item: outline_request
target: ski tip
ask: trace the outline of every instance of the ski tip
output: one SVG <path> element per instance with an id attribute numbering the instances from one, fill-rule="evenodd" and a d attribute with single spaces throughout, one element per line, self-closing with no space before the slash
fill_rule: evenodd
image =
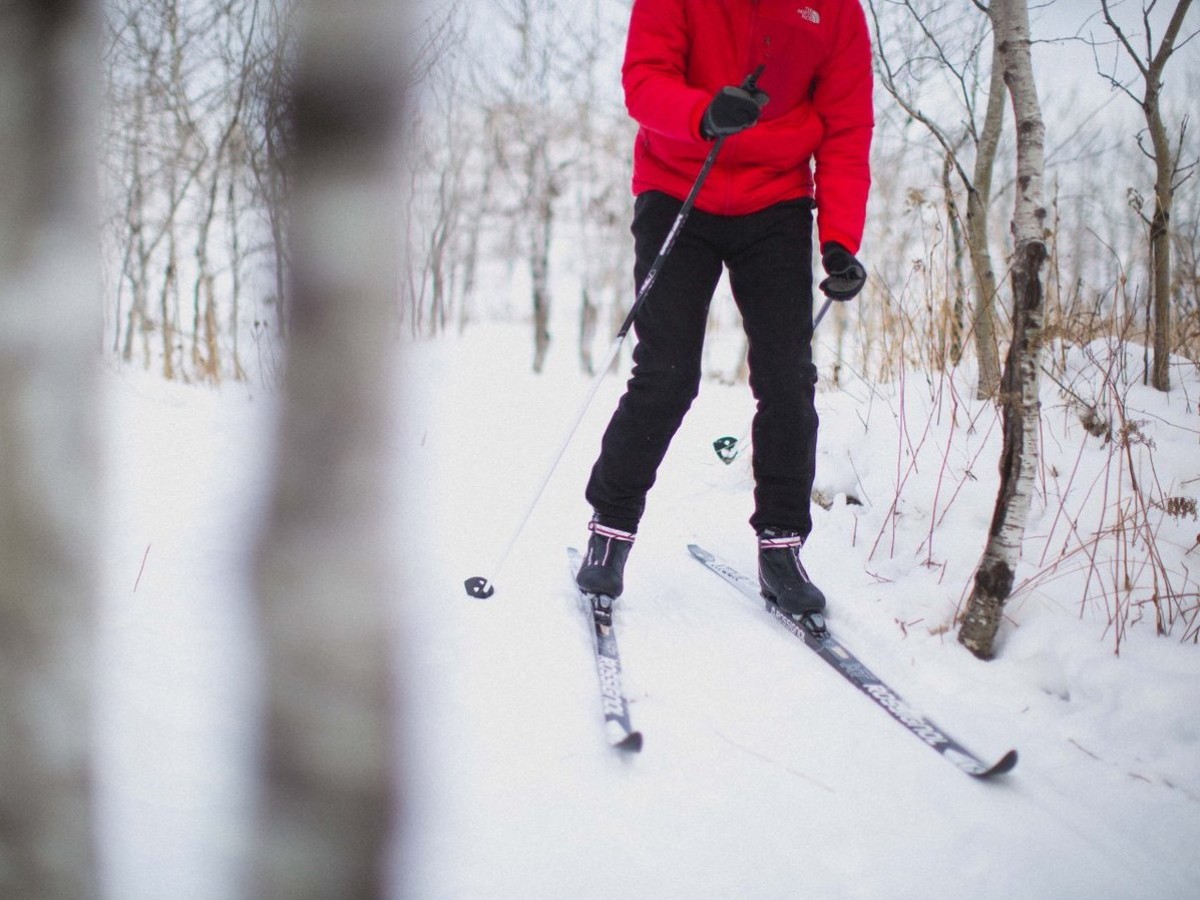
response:
<path id="1" fill-rule="evenodd" d="M 612 744 L 614 748 L 625 752 L 634 753 L 641 751 L 643 743 L 643 737 L 641 732 L 637 731 L 632 731 L 627 734 L 621 739 Z"/>
<path id="2" fill-rule="evenodd" d="M 990 768 L 975 775 L 976 778 L 985 779 L 1010 772 L 1016 765 L 1018 761 L 1018 753 L 1014 748 L 1005 754 L 1001 759 Z"/>
<path id="3" fill-rule="evenodd" d="M 487 578 L 480 576 L 465 579 L 464 586 L 468 596 L 480 599 L 486 599 L 492 597 L 495 591 L 494 587 Z"/>
<path id="4" fill-rule="evenodd" d="M 714 558 L 711 553 L 705 550 L 697 544 L 688 544 L 688 550 L 694 557 L 701 561 L 708 561 Z"/>

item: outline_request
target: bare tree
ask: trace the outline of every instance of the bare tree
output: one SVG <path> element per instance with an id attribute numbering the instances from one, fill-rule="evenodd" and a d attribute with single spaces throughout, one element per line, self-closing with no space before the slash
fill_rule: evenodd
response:
<path id="1" fill-rule="evenodd" d="M 296 155 L 288 181 L 294 262 L 276 482 L 256 565 L 267 682 L 265 793 L 256 872 L 261 897 L 366 898 L 386 895 L 384 859 L 398 806 L 394 775 L 391 600 L 395 594 L 388 471 L 395 347 L 392 340 L 398 278 L 396 249 L 400 244 L 398 146 L 406 41 L 402 6 L 388 0 L 310 0 L 305 6 L 303 50 L 291 116 Z"/>
<path id="2" fill-rule="evenodd" d="M 245 376 L 238 333 L 243 326 L 243 288 L 265 279 L 252 262 L 270 248 L 277 251 L 268 268 L 282 270 L 282 222 L 279 187 L 265 177 L 280 136 L 264 113 L 283 108 L 279 101 L 287 85 L 271 80 L 284 70 L 290 32 L 287 0 L 230 0 L 216 5 L 183 0 L 108 0 L 105 64 L 109 100 L 105 117 L 105 170 L 110 212 L 105 231 L 114 276 L 110 289 L 116 312 L 108 318 L 113 348 L 125 360 L 159 368 L 165 377 L 215 382 L 226 376 Z"/>
<path id="3" fill-rule="evenodd" d="M 92 133 L 99 56 L 95 9 L 87 0 L 12 0 L 0 13 L 0 390 L 0 647 L 0 896 L 52 900 L 99 895 L 92 843 L 94 822 L 90 798 L 91 680 L 94 605 L 94 523 L 97 512 L 95 389 L 93 375 L 99 257 L 95 250 L 96 207 Z"/>
<path id="4" fill-rule="evenodd" d="M 1181 179 L 1181 151 L 1187 120 L 1181 126 L 1177 144 L 1173 140 L 1164 119 L 1161 98 L 1165 67 L 1178 46 L 1195 36 L 1195 31 L 1180 43 L 1179 38 L 1191 0 L 1178 0 L 1160 42 L 1154 47 L 1151 15 L 1157 0 L 1143 0 L 1141 17 L 1145 46 L 1142 52 L 1134 47 L 1130 35 L 1114 19 L 1111 0 L 1101 0 L 1104 19 L 1128 57 L 1136 67 L 1141 78 L 1142 92 L 1140 98 L 1113 74 L 1108 77 L 1112 84 L 1135 100 L 1143 110 L 1151 144 L 1150 148 L 1141 148 L 1155 165 L 1155 185 L 1152 211 L 1148 219 L 1151 280 L 1151 300 L 1154 321 L 1151 383 L 1157 390 L 1170 391 L 1169 357 L 1171 350 L 1171 248 L 1170 221 L 1174 195 Z"/>
<path id="5" fill-rule="evenodd" d="M 551 340 L 549 324 L 552 299 L 550 287 L 550 253 L 554 232 L 558 198 L 563 193 L 566 164 L 559 156 L 561 137 L 553 108 L 558 97 L 560 66 L 558 49 L 563 16 L 551 0 L 500 0 L 492 8 L 516 44 L 503 78 L 493 84 L 487 103 L 489 112 L 488 123 L 494 162 L 505 176 L 511 190 L 508 214 L 513 230 L 513 242 L 528 263 L 530 275 L 535 373 L 542 370 Z"/>
<path id="6" fill-rule="evenodd" d="M 1017 187 L 1012 226 L 1015 246 L 1012 267 L 1013 307 L 1013 333 L 1002 382 L 1003 446 L 1000 464 L 1000 486 L 986 546 L 958 636 L 959 641 L 980 658 L 991 658 L 1004 604 L 1011 593 L 1032 498 L 1037 467 L 1040 406 L 1039 379 L 1044 299 L 1041 273 L 1046 257 L 1046 210 L 1043 197 L 1045 129 L 1033 75 L 1027 0 L 993 0 L 989 9 L 1006 84 L 1011 97 L 1017 133 Z"/>
<path id="7" fill-rule="evenodd" d="M 272 290 L 266 305 L 274 307 L 273 328 L 280 337 L 285 336 L 288 319 L 286 304 L 288 293 L 286 278 L 290 257 L 287 244 L 288 224 L 287 217 L 288 173 L 284 160 L 292 138 L 289 133 L 290 121 L 286 113 L 293 86 L 290 82 L 294 72 L 295 36 L 293 4 L 288 0 L 264 0 L 266 22 L 262 32 L 268 36 L 255 58 L 252 72 L 251 115 L 253 140 L 249 143 L 247 164 L 252 175 L 253 204 L 261 209 L 268 226 L 271 261 Z M 263 326 L 263 322 L 256 317 L 256 324 Z"/>
<path id="8" fill-rule="evenodd" d="M 876 0 L 868 0 L 874 22 L 881 84 L 911 119 L 923 125 L 939 144 L 944 167 L 953 172 L 966 193 L 965 238 L 976 292 L 972 323 L 978 367 L 978 397 L 994 397 L 1000 382 L 999 354 L 994 321 L 997 281 L 991 256 L 988 227 L 994 164 L 1003 128 L 1003 114 L 1006 91 L 1001 67 L 997 62 L 994 27 L 992 31 L 992 61 L 982 118 L 979 113 L 980 83 L 982 79 L 984 35 L 977 29 L 961 34 L 963 19 L 958 9 L 941 8 L 938 15 L 907 0 L 897 3 L 903 15 L 901 31 L 891 30 L 892 40 L 886 38 Z M 916 86 L 929 79 L 923 69 L 930 68 L 945 82 L 925 103 L 944 106 L 948 94 L 958 101 L 953 124 L 940 122 L 905 82 Z M 898 36 L 909 35 L 899 50 L 900 60 L 893 63 L 891 47 Z M 969 173 L 964 158 L 964 143 L 974 152 L 974 163 Z M 951 205 L 951 215 L 957 214 L 957 205 Z"/>
<path id="9" fill-rule="evenodd" d="M 413 122 L 408 159 L 409 190 L 404 230 L 408 255 L 401 312 L 413 334 L 435 336 L 454 323 L 463 328 L 470 314 L 469 302 L 487 206 L 490 201 L 490 167 L 484 164 L 483 114 L 469 90 L 469 54 L 465 47 L 466 9 L 457 2 L 424 23 L 417 62 L 410 85 L 422 84 L 422 110 Z"/>
<path id="10" fill-rule="evenodd" d="M 569 38 L 565 52 L 575 75 L 569 85 L 568 116 L 575 126 L 566 129 L 571 164 L 569 179 L 575 234 L 586 250 L 580 254 L 580 302 L 579 352 L 581 369 L 588 375 L 594 374 L 593 350 L 605 306 L 609 310 L 612 327 L 600 333 L 605 347 L 623 321 L 633 296 L 632 269 L 632 246 L 626 235 L 633 211 L 628 175 L 630 152 L 637 128 L 619 100 L 620 83 L 615 76 L 619 63 L 615 50 L 622 46 L 626 23 L 606 16 L 599 0 L 592 0 L 588 16 L 568 23 Z"/>

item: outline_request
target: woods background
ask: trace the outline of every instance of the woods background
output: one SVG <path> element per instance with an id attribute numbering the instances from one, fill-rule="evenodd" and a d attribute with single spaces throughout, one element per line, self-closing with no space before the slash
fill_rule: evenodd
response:
<path id="1" fill-rule="evenodd" d="M 540 370 L 552 340 L 577 348 L 582 368 L 590 369 L 594 341 L 607 342 L 632 297 L 628 173 L 633 128 L 623 108 L 618 75 L 629 3 L 616 0 L 503 0 L 494 4 L 420 3 L 412 76 L 418 92 L 408 123 L 410 192 L 395 199 L 404 209 L 406 266 L 396 292 L 396 332 L 428 338 L 482 319 L 522 319 L 530 323 L 531 365 Z M 278 380 L 288 246 L 279 162 L 289 140 L 280 113 L 295 37 L 286 0 L 236 0 L 218 5 L 189 0 L 113 1 L 106 7 L 106 347 L 119 360 L 189 381 Z M 991 33 L 986 11 L 979 6 L 873 0 L 866 4 L 877 52 L 877 127 L 871 207 L 861 255 L 873 276 L 862 301 L 846 307 L 824 342 L 837 348 L 830 372 L 847 365 L 877 378 L 891 377 L 899 361 L 933 369 L 978 361 L 982 390 L 992 391 L 1008 330 L 1005 280 L 1014 171 L 1011 113 L 989 124 Z M 1176 7 L 1128 2 L 1111 5 L 1111 26 L 1100 0 L 1060 0 L 1032 12 L 1035 69 L 1047 121 L 1047 201 L 1050 205 L 1046 332 L 1077 343 L 1105 334 L 1154 345 L 1152 254 L 1158 151 L 1141 106 L 1146 82 L 1131 54 L 1153 59 Z M 1168 350 L 1189 360 L 1200 359 L 1200 203 L 1193 174 L 1200 147 L 1187 102 L 1200 88 L 1194 10 L 1161 69 L 1161 111 L 1175 201 L 1165 233 L 1170 249 Z M 972 266 L 982 248 L 991 261 L 991 280 L 976 280 Z M 717 303 L 714 324 L 737 325 L 732 304 Z"/>
<path id="2" fill-rule="evenodd" d="M 98 481 L 91 317 L 99 298 L 107 361 L 194 383 L 248 382 L 279 391 L 286 410 L 267 527 L 259 542 L 256 596 L 264 630 L 264 830 L 258 884 L 284 884 L 298 874 L 296 855 L 351 890 L 315 887 L 316 896 L 374 896 L 397 802 L 389 793 L 390 699 L 379 617 L 389 571 L 356 564 L 338 586 L 354 585 L 362 615 L 342 631 L 328 627 L 336 567 L 311 554 L 299 588 L 289 584 L 296 555 L 316 545 L 353 564 L 337 542 L 388 513 L 374 493 L 391 345 L 463 331 L 479 320 L 519 322 L 529 328 L 531 368 L 567 348 L 587 372 L 631 300 L 628 167 L 634 130 L 622 106 L 618 76 L 629 3 L 618 0 L 460 2 L 309 4 L 315 59 L 302 66 L 295 9 L 285 0 L 23 1 L 5 8 L 0 83 L 8 176 L 0 193 L 0 361 L 4 374 L 3 560 L 0 751 L 7 777 L 0 801 L 6 824 L 0 882 L 11 896 L 94 896 L 90 751 Z M 1196 518 L 1196 497 L 1141 488 L 1131 447 L 1154 448 L 1122 406 L 1123 388 L 1142 381 L 1163 392 L 1200 362 L 1200 199 L 1195 172 L 1200 146 L 1188 114 L 1200 89 L 1196 14 L 1190 0 L 1056 0 L 1032 12 L 1033 70 L 1045 126 L 1045 234 L 1035 361 L 1106 449 L 1119 489 L 1089 533 L 1073 533 L 1063 559 L 1115 543 L 1115 559 L 1147 558 L 1152 586 L 1133 599 L 1128 569 L 1116 565 L 1091 593 L 1109 600 L 1117 650 L 1131 614 L 1192 643 L 1200 638 L 1191 572 L 1157 553 L 1160 522 Z M 866 0 L 879 77 L 874 191 L 862 254 L 872 278 L 859 302 L 841 306 L 818 336 L 825 385 L 850 372 L 872 382 L 964 371 L 980 395 L 1010 404 L 997 379 L 1011 333 L 1017 147 L 1002 80 L 994 78 L 992 21 L 984 4 Z M 332 732 L 317 715 L 352 708 L 303 690 L 314 645 L 350 665 L 333 680 L 355 698 L 360 752 L 301 753 Z M 86 131 L 100 125 L 102 254 L 93 256 L 93 178 Z M 344 820 L 313 815 L 303 787 L 335 793 Z M 719 296 L 712 327 L 737 335 L 734 308 Z M 1087 371 L 1068 366 L 1069 348 L 1104 346 Z M 711 357 L 711 375 L 742 378 L 742 363 Z M 102 79 L 86 74 L 101 31 Z M 382 308 L 393 334 L 374 328 Z M 386 552 L 353 540 L 377 561 Z M 1031 577 L 1053 578 L 1054 562 Z"/>

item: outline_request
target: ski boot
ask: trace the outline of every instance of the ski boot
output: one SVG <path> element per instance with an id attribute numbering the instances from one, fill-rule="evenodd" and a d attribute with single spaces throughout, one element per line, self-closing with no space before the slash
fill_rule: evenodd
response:
<path id="1" fill-rule="evenodd" d="M 758 533 L 758 558 L 760 591 L 766 600 L 814 633 L 825 632 L 824 620 L 821 614 L 827 604 L 824 595 L 813 583 L 800 560 L 800 552 L 805 539 L 796 532 L 773 529 L 765 529 Z"/>
<path id="2" fill-rule="evenodd" d="M 602 525 L 598 520 L 594 519 L 587 525 L 591 534 L 583 561 L 575 580 L 580 590 L 591 597 L 596 623 L 607 626 L 612 624 L 612 601 L 623 592 L 623 570 L 635 537 L 633 533 Z"/>

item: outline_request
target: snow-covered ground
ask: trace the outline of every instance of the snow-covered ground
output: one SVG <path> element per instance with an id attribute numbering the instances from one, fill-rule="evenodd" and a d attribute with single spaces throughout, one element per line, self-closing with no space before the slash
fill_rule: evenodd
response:
<path id="1" fill-rule="evenodd" d="M 407 795 L 399 896 L 418 898 L 916 898 L 1183 898 L 1200 893 L 1200 647 L 1180 640 L 1196 622 L 1176 620 L 1170 637 L 1156 636 L 1150 595 L 1167 580 L 1194 616 L 1200 558 L 1196 522 L 1185 501 L 1200 494 L 1200 380 L 1193 366 L 1175 370 L 1180 387 L 1166 398 L 1114 375 L 1106 395 L 1100 375 L 1112 360 L 1100 347 L 1071 350 L 1044 391 L 1044 461 L 1016 596 L 995 662 L 979 662 L 956 643 L 952 624 L 983 546 L 995 492 L 999 426 L 991 406 L 974 402 L 970 376 L 911 373 L 896 383 L 821 388 L 822 442 L 817 487 L 832 505 L 818 510 L 805 561 L 830 598 L 830 628 L 905 698 L 984 758 L 1019 749 L 1017 770 L 988 784 L 966 778 L 863 698 L 761 611 L 692 561 L 685 545 L 698 541 L 753 572 L 748 457 L 725 466 L 711 450 L 714 437 L 742 434 L 753 406 L 745 386 L 706 382 L 662 469 L 631 557 L 617 619 L 633 720 L 646 736 L 642 753 L 623 757 L 605 746 L 588 626 L 569 583 L 564 545 L 585 540 L 583 483 L 624 376 L 609 376 L 503 569 L 490 572 L 588 386 L 563 339 L 541 378 L 530 375 L 526 327 L 480 324 L 459 338 L 403 347 L 408 400 L 394 441 L 406 501 L 397 550 L 407 575 L 396 596 L 406 710 L 401 751 Z M 246 843 L 256 696 L 245 563 L 266 481 L 263 451 L 274 399 L 262 390 L 185 388 L 126 373 L 108 374 L 109 470 L 101 658 L 100 775 L 105 873 L 113 897 L 230 897 Z M 1087 435 L 1079 424 L 1079 399 L 1128 417 L 1113 441 Z M 491 600 L 468 599 L 462 580 L 484 573 L 499 586 Z M 1132 460 L 1142 493 L 1132 491 L 1126 460 Z M 1152 557 L 1139 522 L 1155 536 Z"/>

